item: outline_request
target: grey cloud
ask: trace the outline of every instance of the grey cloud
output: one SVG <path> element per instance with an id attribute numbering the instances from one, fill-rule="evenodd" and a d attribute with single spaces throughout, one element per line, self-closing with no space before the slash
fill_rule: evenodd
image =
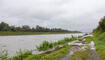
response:
<path id="1" fill-rule="evenodd" d="M 4 21 L 12 25 L 18 25 L 16 26 L 20 25 L 18 26 L 24 25 L 28 25 L 32 26 L 39 25 L 47 27 L 58 27 L 71 30 L 77 30 L 85 32 L 90 32 L 98 25 L 99 19 L 103 17 L 105 13 L 105 0 L 0 0 L 0 22 L 3 21 Z"/>

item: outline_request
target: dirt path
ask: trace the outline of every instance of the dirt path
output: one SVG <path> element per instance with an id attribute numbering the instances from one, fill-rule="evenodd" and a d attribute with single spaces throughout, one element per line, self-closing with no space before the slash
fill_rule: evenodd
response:
<path id="1" fill-rule="evenodd" d="M 91 46 L 90 51 L 88 55 L 88 58 L 85 60 L 100 60 L 100 58 L 97 53 L 96 50 L 95 45 L 93 41 L 91 41 L 90 46 L 90 48 Z"/>
<path id="2" fill-rule="evenodd" d="M 100 60 L 100 59 L 96 51 L 97 50 L 90 50 L 88 57 L 86 60 Z"/>
<path id="3" fill-rule="evenodd" d="M 73 53 L 81 49 L 80 48 L 79 46 L 74 46 L 70 49 L 70 53 L 65 56 L 66 57 L 59 59 L 62 60 L 69 60 L 72 55 L 73 55 Z"/>

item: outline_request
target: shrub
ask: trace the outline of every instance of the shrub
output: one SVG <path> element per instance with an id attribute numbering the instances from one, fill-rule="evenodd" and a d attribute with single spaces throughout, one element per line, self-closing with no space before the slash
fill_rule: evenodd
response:
<path id="1" fill-rule="evenodd" d="M 43 51 L 47 50 L 51 48 L 53 48 L 54 44 L 52 43 L 47 42 L 49 41 L 45 41 L 39 46 L 37 46 L 37 48 L 39 51 Z"/>
<path id="2" fill-rule="evenodd" d="M 76 40 L 77 40 L 77 37 L 72 36 L 71 38 L 64 38 L 64 40 L 60 40 L 57 42 L 52 42 L 44 41 L 41 45 L 37 46 L 36 46 L 39 51 L 45 51 L 53 48 L 54 47 L 58 46 L 59 45 L 64 45 L 71 41 Z"/>

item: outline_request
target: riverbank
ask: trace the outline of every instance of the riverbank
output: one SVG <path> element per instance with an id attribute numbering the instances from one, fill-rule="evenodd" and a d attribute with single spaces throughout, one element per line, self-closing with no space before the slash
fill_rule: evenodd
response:
<path id="1" fill-rule="evenodd" d="M 94 41 L 95 42 L 96 50 L 96 51 L 100 57 L 101 60 L 105 60 L 105 32 L 101 33 L 97 32 L 98 33 L 93 33 L 94 37 L 88 38 L 86 40 L 87 42 Z"/>
<path id="2" fill-rule="evenodd" d="M 41 35 L 54 34 L 70 34 L 72 32 L 0 32 L 0 36 L 8 36 L 21 35 Z"/>

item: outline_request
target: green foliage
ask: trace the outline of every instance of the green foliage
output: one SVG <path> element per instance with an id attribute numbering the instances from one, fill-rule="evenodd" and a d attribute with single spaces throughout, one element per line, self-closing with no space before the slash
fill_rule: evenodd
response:
<path id="1" fill-rule="evenodd" d="M 94 37 L 94 39 L 96 46 L 96 50 L 101 58 L 101 60 L 105 60 L 105 33 L 101 34 L 100 33 L 99 37 Z"/>
<path id="2" fill-rule="evenodd" d="M 100 32 L 98 31 L 103 32 L 105 32 L 105 16 L 104 19 L 103 17 L 99 23 L 99 26 L 93 31 L 95 32 Z"/>
<path id="3" fill-rule="evenodd" d="M 93 32 L 94 37 L 92 38 L 94 41 L 96 45 L 96 50 L 101 58 L 101 60 L 105 60 L 105 17 L 102 19 L 101 20 L 99 23 L 99 25 Z"/>
<path id="4" fill-rule="evenodd" d="M 0 31 L 11 32 L 9 31 L 14 32 L 68 32 L 72 33 L 70 32 L 76 33 L 74 32 L 79 33 L 81 32 L 75 31 L 71 31 L 59 28 L 50 28 L 42 27 L 38 25 L 34 28 L 34 27 L 31 28 L 30 26 L 26 25 L 24 25 L 21 27 L 10 26 L 6 23 L 5 22 L 1 22 L 0 25 Z"/>
<path id="5" fill-rule="evenodd" d="M 39 51 L 43 51 L 53 48 L 54 44 L 52 43 L 47 42 L 49 41 L 45 41 L 39 46 L 37 46 L 37 48 Z"/>
<path id="6" fill-rule="evenodd" d="M 72 34 L 72 38 L 71 36 L 70 41 L 77 40 L 77 37 L 74 37 Z"/>
<path id="7" fill-rule="evenodd" d="M 32 51 L 27 50 L 23 51 L 19 50 L 21 51 L 17 52 L 17 56 L 12 56 L 14 57 L 9 58 L 9 60 L 22 60 L 26 58 L 31 55 L 32 55 Z"/>
<path id="8" fill-rule="evenodd" d="M 0 31 L 10 31 L 9 25 L 6 23 L 5 22 L 1 22 L 0 27 Z"/>
<path id="9" fill-rule="evenodd" d="M 89 50 L 87 49 L 88 50 L 79 51 L 75 52 L 72 56 L 72 58 L 71 56 L 69 60 L 86 60 L 87 59 Z"/>
<path id="10" fill-rule="evenodd" d="M 39 51 L 45 51 L 51 49 L 60 45 L 64 45 L 71 41 L 76 40 L 77 40 L 77 37 L 72 36 L 71 38 L 64 38 L 64 40 L 60 40 L 57 42 L 52 42 L 44 41 L 41 45 L 37 46 L 36 46 Z"/>
<path id="11" fill-rule="evenodd" d="M 69 53 L 71 47 L 69 46 L 67 46 L 57 51 L 52 52 L 51 54 L 45 55 L 44 54 L 38 55 L 32 55 L 28 57 L 25 59 L 23 60 L 59 60 L 59 58 L 63 57 L 67 54 Z"/>
<path id="12" fill-rule="evenodd" d="M 46 55 L 44 54 L 38 54 L 36 55 L 31 55 L 25 59 L 23 60 L 40 60 L 41 58 L 42 57 Z"/>
<path id="13" fill-rule="evenodd" d="M 96 50 L 98 53 L 101 59 L 101 60 L 105 60 L 105 32 L 100 34 L 98 33 L 99 34 L 95 33 L 94 32 L 94 37 L 88 38 L 85 40 L 89 42 L 93 40 L 94 41 L 96 46 Z"/>
<path id="14" fill-rule="evenodd" d="M 7 60 L 8 58 L 8 54 L 7 50 L 4 50 L 0 52 L 0 60 Z"/>

